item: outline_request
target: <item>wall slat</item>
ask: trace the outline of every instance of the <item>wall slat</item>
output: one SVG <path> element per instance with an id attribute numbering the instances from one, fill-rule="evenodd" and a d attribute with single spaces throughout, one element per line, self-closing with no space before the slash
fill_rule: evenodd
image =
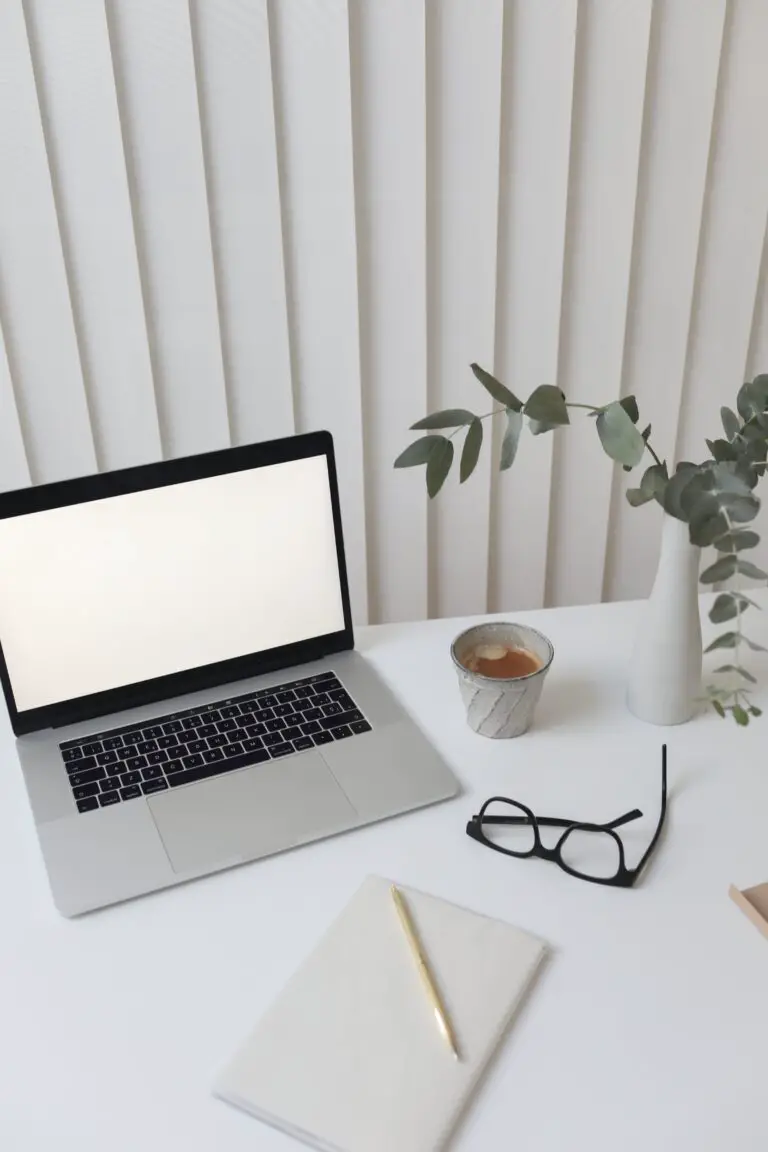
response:
<path id="1" fill-rule="evenodd" d="M 571 402 L 606 403 L 620 395 L 651 13 L 650 0 L 619 4 L 579 4 L 574 133 L 572 147 L 561 358 L 560 385 Z M 561 604 L 597 602 L 601 597 L 613 467 L 603 454 L 595 434 L 594 421 L 582 413 L 572 413 L 573 427 L 559 433 L 555 449 L 552 517 L 552 548 L 547 591 L 548 602 Z"/>
<path id="2" fill-rule="evenodd" d="M 98 457 L 103 468 L 118 468 L 155 460 L 162 455 L 151 367 L 105 10 L 103 0 L 82 0 L 66 5 L 57 0 L 27 0 L 27 13 L 40 94 L 48 130 L 49 159 L 55 179 L 61 228 L 70 275 L 73 309 L 77 317 L 83 373 L 86 378 Z"/>
<path id="3" fill-rule="evenodd" d="M 408 440 L 407 427 L 427 411 L 426 282 L 426 168 L 425 19 L 423 5 L 412 0 L 390 0 L 385 4 L 354 0 L 350 6 L 362 376 L 365 447 L 370 610 L 371 621 L 419 619 L 427 616 L 427 511 L 422 492 L 414 493 L 414 474 L 404 471 L 393 472 L 392 462 Z"/>
<path id="4" fill-rule="evenodd" d="M 0 327 L 0 491 L 6 491 L 27 486 L 30 482 L 30 475 L 5 347 L 2 329 Z"/>
<path id="5" fill-rule="evenodd" d="M 57 480 L 95 471 L 97 466 L 47 156 L 21 0 L 8 0 L 0 5 L 0 152 L 3 162 L 0 183 L 0 314 L 19 407 L 27 437 L 27 451 L 32 478 L 37 482 Z"/>
<path id="6" fill-rule="evenodd" d="M 428 339 L 430 408 L 467 407 L 483 414 L 495 406 L 483 393 L 468 368 L 473 360 L 493 371 L 498 209 L 503 0 L 427 0 L 427 35 Z M 486 611 L 488 586 L 490 462 L 487 446 L 472 478 L 459 488 L 458 464 L 464 432 L 455 437 L 456 463 L 439 499 L 430 510 L 436 584 L 429 608 L 437 615 Z"/>
<path id="7" fill-rule="evenodd" d="M 295 373 L 294 388 L 298 431 L 330 428 L 335 439 L 351 594 L 355 619 L 361 623 L 367 618 L 367 587 L 363 450 L 351 100 L 350 57 L 348 10 L 345 0 L 311 0 L 298 4 L 270 4 L 284 228 Z"/>
<path id="8" fill-rule="evenodd" d="M 687 353 L 691 313 L 725 17 L 725 0 L 703 5 L 697 0 L 684 0 L 674 5 L 658 5 L 654 10 L 643 157 L 641 163 L 635 255 L 623 392 L 637 396 L 642 422 L 653 424 L 651 442 L 661 458 L 671 460 L 674 454 Z M 627 486 L 636 486 L 644 469 L 653 461 L 647 456 L 639 469 L 628 475 L 617 469 L 614 473 L 614 500 L 606 568 L 605 593 L 607 599 L 625 599 L 649 595 L 658 558 L 662 513 L 656 504 L 633 510 L 624 499 Z"/>
<path id="9" fill-rule="evenodd" d="M 768 373 L 768 228 L 763 245 L 762 260 L 754 313 L 747 368 L 745 379 L 753 380 L 756 375 Z M 762 505 L 753 525 L 761 537 L 761 542 L 749 558 L 766 572 L 768 563 L 768 487 L 764 478 L 756 490 Z M 740 583 L 746 584 L 750 583 L 745 579 L 740 577 Z"/>
<path id="10" fill-rule="evenodd" d="M 294 422 L 278 178 L 267 0 L 193 0 L 192 6 L 213 241 L 217 262 L 219 305 L 233 443 L 240 444 L 294 433 Z"/>
<path id="11" fill-rule="evenodd" d="M 179 456 L 228 446 L 230 439 L 195 73 L 188 0 L 110 0 L 108 11 L 139 252 L 144 280 L 145 300 L 155 374 L 155 385 L 164 447 L 167 456 Z"/>
<path id="12" fill-rule="evenodd" d="M 577 0 L 543 4 L 516 0 L 505 8 L 499 239 L 498 296 L 496 318 L 496 365 L 500 378 L 519 396 L 526 398 L 538 384 L 557 381 L 572 108 Z M 553 438 L 548 435 L 534 437 L 524 433 L 512 471 L 496 476 L 492 516 L 490 608 L 500 611 L 539 607 L 544 601 L 551 489 Z"/>

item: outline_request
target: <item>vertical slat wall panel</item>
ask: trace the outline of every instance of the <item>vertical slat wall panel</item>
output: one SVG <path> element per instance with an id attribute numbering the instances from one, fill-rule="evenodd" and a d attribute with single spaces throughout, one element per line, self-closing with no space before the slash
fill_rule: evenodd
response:
<path id="1" fill-rule="evenodd" d="M 153 357 L 160 424 L 166 455 L 177 456 L 228 446 L 230 439 L 193 52 L 188 0 L 108 0 L 108 11 L 137 233 L 145 283 L 145 299 Z"/>
<path id="2" fill-rule="evenodd" d="M 370 610 L 370 620 L 408 620 L 427 616 L 427 509 L 422 487 L 410 471 L 392 471 L 392 462 L 407 441 L 406 428 L 427 411 L 426 288 L 426 176 L 425 17 L 423 3 L 416 0 L 390 0 L 386 3 L 351 0 L 350 14 L 363 404 L 364 415 Z"/>
<path id="3" fill-rule="evenodd" d="M 158 459 L 162 454 L 150 359 L 105 10 L 103 0 L 81 0 L 65 5 L 58 0 L 25 0 L 38 80 L 38 88 L 48 130 L 49 161 L 54 174 L 62 233 L 70 276 L 73 309 L 79 325 L 81 360 L 89 394 L 97 452 L 102 468 L 119 468 Z"/>
<path id="4" fill-rule="evenodd" d="M 670 462 L 674 454 L 685 368 L 705 190 L 726 8 L 725 0 L 703 4 L 698 0 L 680 0 L 676 3 L 654 7 L 644 143 L 639 190 L 635 254 L 623 391 L 637 396 L 643 426 L 652 421 L 651 443 L 659 455 Z M 609 600 L 648 596 L 657 564 L 662 512 L 656 503 L 634 510 L 624 499 L 627 486 L 636 486 L 643 471 L 653 460 L 647 455 L 639 469 L 630 474 L 614 469 L 614 499 L 606 567 L 605 595 Z M 710 434 L 716 434 L 717 416 Z"/>
<path id="5" fill-rule="evenodd" d="M 348 10 L 345 0 L 308 0 L 297 4 L 280 2 L 269 6 L 281 158 L 281 189 L 294 355 L 297 428 L 301 431 L 330 428 L 335 438 L 351 595 L 355 620 L 363 622 L 367 614 L 367 589 L 363 452 L 351 101 L 350 58 Z"/>
<path id="6" fill-rule="evenodd" d="M 634 0 L 630 3 L 579 4 L 574 135 L 572 146 L 560 384 L 570 401 L 600 404 L 619 398 L 621 383 L 651 13 L 651 0 Z M 595 602 L 601 598 L 613 465 L 603 456 L 591 417 L 572 412 L 573 426 L 557 435 L 553 491 L 553 535 L 547 595 L 549 602 L 561 604 Z"/>
<path id="7" fill-rule="evenodd" d="M 23 425 L 27 433 L 27 451 L 32 477 L 36 482 L 56 480 L 95 471 L 97 466 L 66 274 L 30 52 L 21 0 L 6 0 L 0 6 L 0 153 L 3 174 L 0 178 L 0 317 Z"/>
<path id="8" fill-rule="evenodd" d="M 752 380 L 756 375 L 768 373 L 768 229 L 763 244 L 762 262 L 754 311 L 747 370 L 744 378 Z M 762 504 L 754 525 L 761 537 L 761 542 L 749 558 L 765 571 L 768 571 L 768 501 L 768 485 L 764 478 L 756 490 Z M 747 584 L 747 580 L 740 578 L 740 583 Z M 732 401 L 729 406 L 733 407 Z"/>
<path id="9" fill-rule="evenodd" d="M 27 486 L 31 481 L 6 352 L 2 328 L 0 328 L 0 491 L 6 491 Z"/>
<path id="10" fill-rule="evenodd" d="M 503 0 L 427 0 L 427 39 L 429 396 L 431 408 L 468 407 L 482 413 L 495 407 L 490 397 L 484 397 L 468 366 L 474 360 L 493 372 L 498 204 Z M 431 509 L 436 587 L 431 609 L 437 615 L 484 611 L 487 607 L 489 538 L 490 454 L 486 448 L 472 478 L 459 489 L 458 464 L 464 432 L 455 437 L 456 463 L 441 495 Z"/>
<path id="11" fill-rule="evenodd" d="M 496 366 L 500 377 L 517 396 L 526 397 L 538 384 L 557 381 L 577 10 L 577 0 L 540 4 L 514 0 L 504 10 L 504 70 L 499 221 L 499 261 L 496 324 Z M 544 599 L 551 488 L 553 438 L 548 435 L 533 437 L 524 433 L 512 471 L 496 476 L 491 529 L 490 608 L 500 611 L 542 606 Z"/>
<path id="12" fill-rule="evenodd" d="M 768 71 L 765 67 L 764 47 L 768 40 L 768 6 L 760 0 L 742 0 L 729 9 L 716 120 L 716 133 L 705 209 L 697 292 L 678 443 L 678 458 L 699 461 L 707 455 L 705 440 L 717 435 L 720 427 L 720 405 L 734 406 L 736 393 L 745 376 L 766 225 L 768 198 L 768 148 L 765 137 L 764 112 L 768 104 Z"/>
<path id="13" fill-rule="evenodd" d="M 272 82 L 267 0 L 193 0 L 192 6 L 213 241 L 217 265 L 221 328 L 234 444 L 293 434 L 294 424 Z"/>

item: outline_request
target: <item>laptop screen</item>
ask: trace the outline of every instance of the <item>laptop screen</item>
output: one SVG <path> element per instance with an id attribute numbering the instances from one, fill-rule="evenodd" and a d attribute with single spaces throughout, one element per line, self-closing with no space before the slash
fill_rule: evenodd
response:
<path id="1" fill-rule="evenodd" d="M 345 626 L 326 456 L 320 455 L 91 501 L 0 520 L 0 637 L 17 708 L 21 712 L 337 632 Z"/>

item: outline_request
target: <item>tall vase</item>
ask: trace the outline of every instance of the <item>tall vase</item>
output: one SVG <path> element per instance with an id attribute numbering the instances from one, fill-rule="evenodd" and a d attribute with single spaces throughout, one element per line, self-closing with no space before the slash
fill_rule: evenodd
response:
<path id="1" fill-rule="evenodd" d="M 658 570 L 650 598 L 641 614 L 640 625 L 630 669 L 627 698 L 629 710 L 641 720 L 658 725 L 673 725 L 687 722 L 695 712 L 697 699 L 701 695 L 702 641 L 698 597 L 700 549 L 690 543 L 688 524 L 665 514 Z"/>

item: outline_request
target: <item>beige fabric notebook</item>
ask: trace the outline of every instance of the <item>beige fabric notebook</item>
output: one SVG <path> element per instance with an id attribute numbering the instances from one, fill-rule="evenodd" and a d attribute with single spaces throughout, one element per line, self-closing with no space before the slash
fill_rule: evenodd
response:
<path id="1" fill-rule="evenodd" d="M 283 990 L 216 1085 L 214 1094 L 324 1152 L 429 1152 L 442 1148 L 545 954 L 544 942 L 521 930 L 408 888 L 402 890 L 456 1034 L 462 1059 L 456 1062 L 438 1029 L 392 901 L 389 880 L 370 876 Z"/>

